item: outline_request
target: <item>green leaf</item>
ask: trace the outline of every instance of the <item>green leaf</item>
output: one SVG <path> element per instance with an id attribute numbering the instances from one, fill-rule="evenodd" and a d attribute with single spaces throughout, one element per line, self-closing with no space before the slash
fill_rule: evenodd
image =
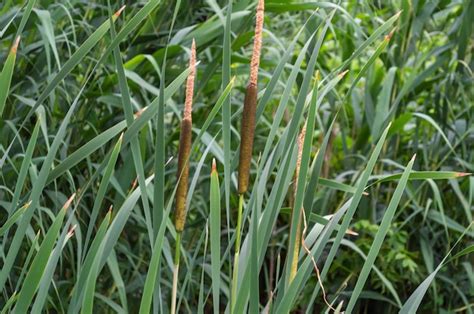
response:
<path id="1" fill-rule="evenodd" d="M 411 295 L 401 309 L 399 313 L 403 314 L 416 313 L 420 304 L 425 294 L 432 282 L 435 278 L 440 269 L 443 267 L 446 260 L 449 256 L 453 249 L 454 249 L 464 236 L 472 227 L 474 223 L 471 223 L 464 231 L 458 239 L 455 244 L 448 253 L 439 264 L 437 268 L 425 279 Z"/>
<path id="2" fill-rule="evenodd" d="M 18 295 L 18 300 L 14 309 L 14 313 L 26 313 L 37 290 L 52 251 L 62 225 L 66 212 L 75 197 L 75 194 L 70 197 L 61 210 L 60 210 L 53 223 L 46 234 L 44 239 L 40 246 L 39 250 L 34 259 L 26 276 L 21 290 Z"/>
<path id="3" fill-rule="evenodd" d="M 6 61 L 0 74 L 0 118 L 1 118 L 4 110 L 7 97 L 9 93 L 10 86 L 16 59 L 17 50 L 19 43 L 20 37 L 17 37 L 10 50 L 7 57 Z"/>
<path id="4" fill-rule="evenodd" d="M 210 202 L 210 235 L 211 257 L 212 290 L 213 298 L 213 304 L 214 314 L 219 313 L 220 278 L 220 243 L 221 231 L 220 229 L 221 223 L 220 191 L 218 174 L 216 168 L 215 159 L 213 163 L 211 175 Z"/>
<path id="5" fill-rule="evenodd" d="M 359 276 L 346 309 L 346 311 L 350 313 L 352 312 L 369 275 L 372 267 L 374 265 L 376 257 L 378 256 L 380 249 L 392 223 L 392 220 L 406 186 L 412 168 L 415 160 L 415 156 L 413 156 L 403 173 L 386 211 L 383 217 L 368 254 L 361 271 L 360 270 Z"/>

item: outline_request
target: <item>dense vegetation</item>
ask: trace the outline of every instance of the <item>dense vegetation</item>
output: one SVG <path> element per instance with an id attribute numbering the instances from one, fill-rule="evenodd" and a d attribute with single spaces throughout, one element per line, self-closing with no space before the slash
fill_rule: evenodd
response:
<path id="1" fill-rule="evenodd" d="M 265 0 L 261 54 L 255 57 L 260 31 L 254 32 L 257 0 L 160 1 L 4 0 L 0 8 L 0 172 L 0 304 L 5 312 L 156 312 L 231 312 L 312 313 L 340 311 L 367 313 L 474 312 L 473 222 L 474 198 L 474 146 L 473 31 L 474 0 L 417 0 L 312 2 L 281 0 Z M 249 123 L 255 109 L 256 132 L 246 132 Z M 192 142 L 185 144 L 191 120 L 188 109 L 192 111 Z M 240 180 L 248 165 L 250 169 L 248 187 Z M 193 68 L 191 44 L 195 39 L 197 64 Z M 174 220 L 176 208 L 187 209 Z M 248 81 L 252 62 L 255 76 Z M 245 152 L 252 152 L 246 166 Z"/>

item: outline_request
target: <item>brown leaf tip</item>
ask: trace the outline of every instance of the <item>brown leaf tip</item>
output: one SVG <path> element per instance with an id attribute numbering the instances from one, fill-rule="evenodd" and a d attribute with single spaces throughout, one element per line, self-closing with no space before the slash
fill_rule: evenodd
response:
<path id="1" fill-rule="evenodd" d="M 212 169 L 211 171 L 212 173 L 217 172 L 216 162 L 215 158 L 213 158 L 212 165 Z"/>
<path id="2" fill-rule="evenodd" d="M 67 236 L 69 238 L 73 236 L 77 227 L 77 224 L 74 224 L 69 230 Z"/>
<path id="3" fill-rule="evenodd" d="M 339 78 L 343 78 L 349 71 L 350 70 L 346 70 L 344 71 L 339 74 Z"/>
<path id="4" fill-rule="evenodd" d="M 69 208 L 76 195 L 76 193 L 73 193 L 63 206 L 63 209 L 66 210 Z"/>
<path id="5" fill-rule="evenodd" d="M 473 175 L 471 174 L 473 173 L 459 172 L 457 174 L 456 172 L 456 177 L 461 177 Z"/>
<path id="6" fill-rule="evenodd" d="M 140 108 L 134 115 L 134 117 L 135 119 L 140 117 L 143 112 L 144 112 L 145 108 Z"/>
<path id="7" fill-rule="evenodd" d="M 125 9 L 126 5 L 123 5 L 114 15 L 115 17 L 119 17 L 123 11 Z"/>
<path id="8" fill-rule="evenodd" d="M 11 48 L 10 52 L 13 54 L 16 54 L 17 52 L 17 51 L 19 44 L 20 40 L 20 36 L 18 36 L 15 40 L 15 41 L 12 47 Z"/>
<path id="9" fill-rule="evenodd" d="M 385 40 L 388 41 L 390 41 L 393 36 L 395 30 L 392 30 L 389 34 L 385 36 Z"/>

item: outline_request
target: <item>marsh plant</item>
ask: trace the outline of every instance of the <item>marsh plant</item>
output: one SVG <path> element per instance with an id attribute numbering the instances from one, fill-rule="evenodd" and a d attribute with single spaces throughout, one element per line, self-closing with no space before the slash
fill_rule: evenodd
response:
<path id="1" fill-rule="evenodd" d="M 314 2 L 293 0 L 101 1 L 5 0 L 0 8 L 0 155 L 0 303 L 3 313 L 343 313 L 472 313 L 474 293 L 473 259 L 474 159 L 473 27 L 474 1 L 356 1 Z"/>

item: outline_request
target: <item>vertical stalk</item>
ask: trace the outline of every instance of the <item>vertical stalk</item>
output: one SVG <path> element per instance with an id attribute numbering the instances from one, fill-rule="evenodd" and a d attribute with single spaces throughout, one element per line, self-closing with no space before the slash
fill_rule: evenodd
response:
<path id="1" fill-rule="evenodd" d="M 178 277 L 179 271 L 180 251 L 180 247 L 181 239 L 182 232 L 177 232 L 176 237 L 175 251 L 174 262 L 173 276 L 172 293 L 172 297 L 171 302 L 172 300 L 171 309 L 171 314 L 175 314 L 176 310 L 177 288 Z"/>
<path id="2" fill-rule="evenodd" d="M 243 198 L 244 198 L 243 194 L 240 194 L 239 199 L 238 213 L 237 222 L 236 232 L 235 253 L 234 258 L 233 277 L 232 281 L 231 302 L 231 313 L 233 312 L 237 296 L 238 269 L 240 249 L 241 235 L 242 214 L 243 208 Z"/>
<path id="3" fill-rule="evenodd" d="M 239 201 L 236 234 L 235 252 L 232 282 L 231 299 L 231 313 L 233 313 L 237 297 L 238 276 L 240 247 L 241 238 L 243 201 L 244 195 L 248 189 L 255 129 L 255 125 L 258 88 L 258 71 L 259 67 L 262 42 L 262 38 L 264 15 L 264 0 L 258 0 L 256 11 L 256 21 L 252 55 L 250 65 L 250 69 L 249 82 L 247 86 L 242 117 L 241 130 L 241 139 L 238 174 L 238 187 Z"/>
<path id="4" fill-rule="evenodd" d="M 178 277 L 180 258 L 180 245 L 182 233 L 183 232 L 186 218 L 186 202 L 188 189 L 189 169 L 189 159 L 192 142 L 192 108 L 194 85 L 196 70 L 196 51 L 195 42 L 193 38 L 191 50 L 191 55 L 189 63 L 191 70 L 187 79 L 186 88 L 186 93 L 183 117 L 181 124 L 178 159 L 177 184 L 175 204 L 175 228 L 177 233 L 176 240 L 174 263 L 172 291 L 171 308 L 171 314 L 176 313 L 176 300 Z"/>

